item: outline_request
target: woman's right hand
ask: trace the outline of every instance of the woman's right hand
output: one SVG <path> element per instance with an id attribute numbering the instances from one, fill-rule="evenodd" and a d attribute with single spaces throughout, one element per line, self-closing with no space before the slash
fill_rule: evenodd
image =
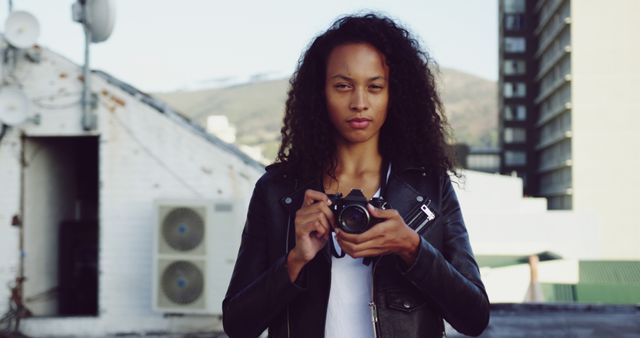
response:
<path id="1" fill-rule="evenodd" d="M 302 267 L 316 256 L 316 255 L 324 246 L 331 235 L 331 231 L 335 224 L 335 218 L 329 207 L 331 203 L 327 195 L 318 191 L 309 189 L 305 191 L 304 200 L 301 208 L 296 212 L 295 223 L 296 245 L 289 253 L 287 260 L 289 276 L 292 282 L 296 280 Z"/>

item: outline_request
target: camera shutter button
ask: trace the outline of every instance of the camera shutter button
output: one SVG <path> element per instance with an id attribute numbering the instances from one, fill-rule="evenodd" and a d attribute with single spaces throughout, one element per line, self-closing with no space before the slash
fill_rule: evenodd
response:
<path id="1" fill-rule="evenodd" d="M 407 300 L 405 300 L 402 305 L 404 305 L 402 306 L 406 309 L 409 309 L 411 306 L 410 302 Z"/>
<path id="2" fill-rule="evenodd" d="M 286 197 L 284 200 L 285 204 L 289 205 L 290 203 L 291 205 L 292 201 L 291 197 Z"/>
<path id="3" fill-rule="evenodd" d="M 417 196 L 416 199 L 418 202 L 422 202 L 424 201 L 424 197 L 422 196 Z"/>

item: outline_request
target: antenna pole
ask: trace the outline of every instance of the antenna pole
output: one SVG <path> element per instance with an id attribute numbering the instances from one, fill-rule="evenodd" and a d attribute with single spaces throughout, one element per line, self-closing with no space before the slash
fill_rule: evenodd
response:
<path id="1" fill-rule="evenodd" d="M 88 16 L 86 4 L 82 0 L 82 22 L 85 35 L 85 61 L 83 67 L 83 89 L 81 102 L 82 108 L 82 126 L 85 131 L 89 131 L 96 128 L 96 116 L 92 113 L 96 102 L 91 92 L 90 83 L 90 69 L 89 65 L 90 57 L 91 30 L 89 28 L 89 24 L 87 21 Z"/>

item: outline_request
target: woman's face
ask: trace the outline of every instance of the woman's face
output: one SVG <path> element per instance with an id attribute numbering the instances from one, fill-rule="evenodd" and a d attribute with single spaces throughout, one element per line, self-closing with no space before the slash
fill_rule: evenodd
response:
<path id="1" fill-rule="evenodd" d="M 350 43 L 335 47 L 330 54 L 327 61 L 325 93 L 329 118 L 336 131 L 336 142 L 349 144 L 360 143 L 378 139 L 380 130 L 386 118 L 389 95 L 389 70 L 384 61 L 384 55 L 371 45 L 366 43 Z"/>

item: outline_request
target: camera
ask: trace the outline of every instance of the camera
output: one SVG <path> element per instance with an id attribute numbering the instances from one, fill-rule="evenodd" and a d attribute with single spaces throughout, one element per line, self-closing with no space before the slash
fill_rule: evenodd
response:
<path id="1" fill-rule="evenodd" d="M 381 222 L 383 220 L 374 217 L 370 214 L 367 208 L 367 203 L 371 204 L 375 207 L 381 209 L 387 209 L 388 205 L 383 198 L 375 197 L 368 201 L 361 190 L 357 189 L 353 189 L 349 194 L 344 197 L 340 193 L 327 195 L 332 203 L 330 207 L 336 217 L 338 227 L 344 231 L 349 233 L 356 234 L 362 233 L 366 231 L 374 225 Z"/>

